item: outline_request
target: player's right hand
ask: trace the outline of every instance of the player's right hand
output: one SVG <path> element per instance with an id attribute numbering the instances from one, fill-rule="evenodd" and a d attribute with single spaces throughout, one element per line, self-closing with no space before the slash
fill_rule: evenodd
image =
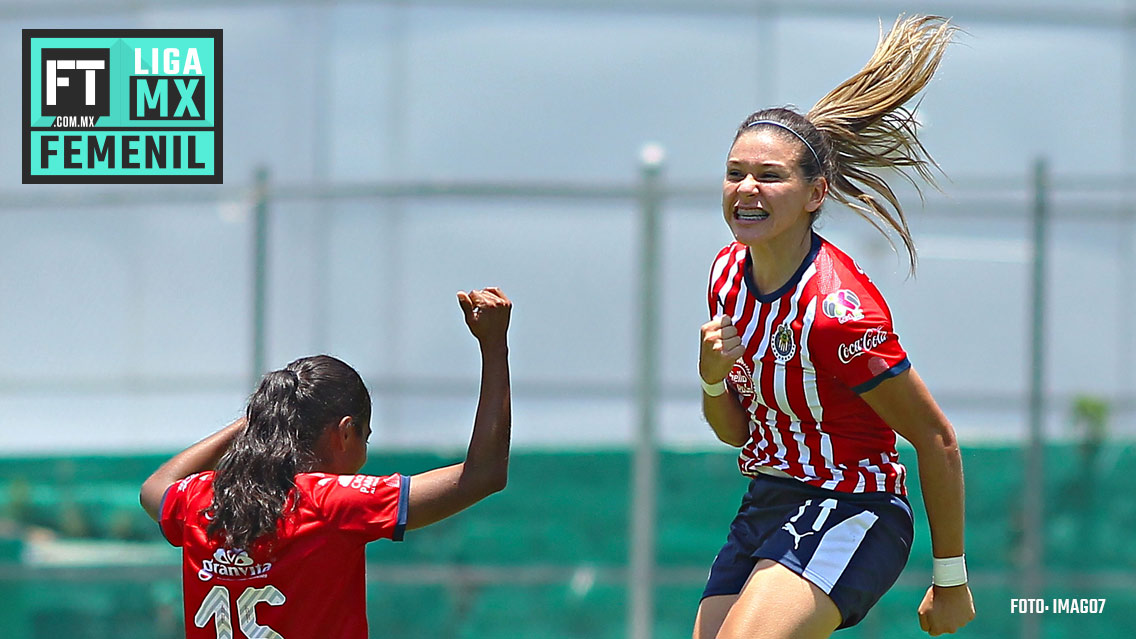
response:
<path id="1" fill-rule="evenodd" d="M 699 372 L 703 380 L 709 384 L 715 384 L 725 379 L 735 362 L 744 354 L 745 348 L 736 328 L 732 324 L 730 316 L 722 314 L 701 326 L 701 345 L 699 361 Z"/>
<path id="2" fill-rule="evenodd" d="M 508 327 L 512 303 L 498 287 L 488 287 L 480 290 L 458 291 L 457 297 L 464 314 L 466 323 L 472 333 L 483 345 L 490 342 L 504 341 Z"/>

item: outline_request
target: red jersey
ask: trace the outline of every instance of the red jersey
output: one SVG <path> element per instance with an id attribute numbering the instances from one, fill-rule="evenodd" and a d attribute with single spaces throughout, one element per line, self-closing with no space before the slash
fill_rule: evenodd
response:
<path id="1" fill-rule="evenodd" d="M 752 280 L 752 265 L 747 246 L 734 242 L 719 251 L 711 270 L 708 301 L 711 318 L 723 313 L 730 315 L 746 349 L 728 375 L 727 382 L 749 415 L 750 438 L 739 454 L 739 467 L 744 474 L 754 475 L 760 467 L 778 469 L 808 484 L 844 492 L 889 492 L 905 495 L 905 468 L 898 462 L 895 433 L 858 395 L 911 367 L 892 327 L 891 313 L 875 285 L 851 258 L 815 233 L 809 254 L 793 277 L 780 289 L 763 296 Z"/>
<path id="2" fill-rule="evenodd" d="M 159 524 L 164 535 L 172 545 L 182 547 L 186 639 L 304 639 L 311 638 L 364 639 L 368 636 L 365 601 L 365 543 L 382 537 L 401 541 L 406 524 L 409 479 L 401 474 L 381 477 L 363 475 L 301 474 L 294 479 L 300 495 L 295 509 L 279 526 L 271 557 L 250 556 L 245 550 L 220 547 L 206 538 L 207 517 L 202 513 L 212 505 L 213 471 L 192 475 L 170 486 L 161 503 Z"/>

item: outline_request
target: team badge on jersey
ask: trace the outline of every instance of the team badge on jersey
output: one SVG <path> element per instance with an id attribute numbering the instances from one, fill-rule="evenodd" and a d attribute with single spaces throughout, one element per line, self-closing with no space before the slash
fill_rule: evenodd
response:
<path id="1" fill-rule="evenodd" d="M 845 288 L 829 294 L 823 299 L 822 308 L 825 315 L 838 320 L 840 324 L 863 319 L 859 297 L 852 291 Z"/>
<path id="2" fill-rule="evenodd" d="M 796 350 L 796 346 L 792 329 L 788 324 L 781 324 L 777 328 L 770 340 L 770 346 L 778 363 L 784 363 L 789 361 L 794 355 Z"/>

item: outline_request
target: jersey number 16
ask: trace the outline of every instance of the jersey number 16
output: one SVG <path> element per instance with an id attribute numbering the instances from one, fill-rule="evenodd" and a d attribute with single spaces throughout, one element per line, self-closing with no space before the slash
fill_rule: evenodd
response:
<path id="1" fill-rule="evenodd" d="M 284 603 L 286 599 L 284 594 L 274 586 L 269 585 L 261 588 L 249 587 L 237 598 L 237 621 L 239 627 L 247 639 L 284 639 L 281 635 L 270 627 L 259 625 L 256 621 L 256 604 L 263 602 L 273 606 L 278 606 Z M 234 635 L 229 592 L 225 586 L 216 585 L 206 595 L 194 617 L 194 621 L 197 627 L 204 628 L 212 617 L 214 621 L 217 639 L 233 639 Z"/>

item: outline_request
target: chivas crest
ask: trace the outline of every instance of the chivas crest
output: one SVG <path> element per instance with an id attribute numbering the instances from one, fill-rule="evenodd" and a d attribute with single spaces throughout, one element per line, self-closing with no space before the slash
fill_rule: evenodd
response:
<path id="1" fill-rule="evenodd" d="M 796 349 L 793 332 L 791 328 L 788 324 L 782 324 L 778 326 L 771 339 L 770 344 L 771 349 L 777 362 L 782 364 L 787 362 L 794 356 Z"/>

